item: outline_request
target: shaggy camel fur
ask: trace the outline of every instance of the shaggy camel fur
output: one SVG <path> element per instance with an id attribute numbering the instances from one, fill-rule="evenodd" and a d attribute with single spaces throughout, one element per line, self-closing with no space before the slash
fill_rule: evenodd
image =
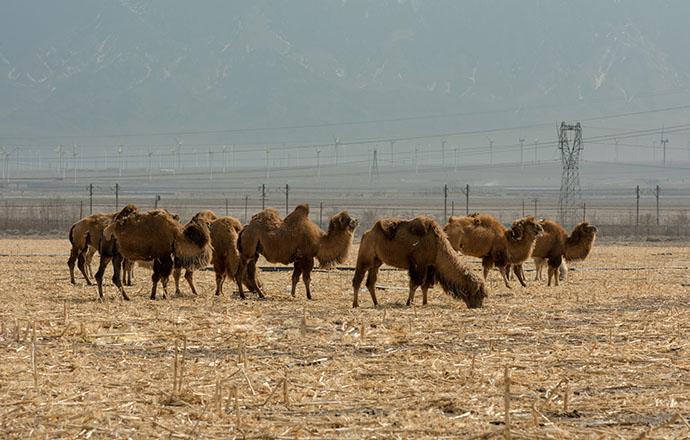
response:
<path id="1" fill-rule="evenodd" d="M 117 214 L 118 213 L 103 213 L 93 214 L 83 218 L 71 226 L 69 234 L 69 239 L 72 246 L 68 263 L 71 283 L 75 285 L 74 270 L 75 261 L 77 262 L 77 266 L 84 277 L 88 286 L 93 284 L 90 278 L 94 277 L 92 270 L 92 263 L 94 254 L 99 250 L 103 239 L 103 232 L 106 226 L 111 223 Z M 125 259 L 123 262 L 124 279 L 125 285 L 131 286 L 133 277 L 133 263 Z"/>
<path id="2" fill-rule="evenodd" d="M 532 255 L 536 269 L 535 280 L 540 280 L 544 265 L 548 264 L 548 284 L 550 287 L 552 276 L 557 287 L 559 280 L 565 280 L 567 276 L 567 266 L 566 262 L 584 260 L 589 254 L 596 238 L 597 228 L 587 222 L 583 222 L 575 226 L 572 232 L 569 236 L 562 226 L 552 220 L 541 220 L 540 222 L 545 232 L 544 236 L 538 238 Z M 556 276 L 556 270 L 560 271 L 560 276 Z"/>
<path id="3" fill-rule="evenodd" d="M 241 231 L 238 240 L 238 248 L 240 252 L 240 268 L 238 272 L 240 279 L 244 278 L 249 263 L 257 260 L 261 253 L 269 262 L 285 264 L 294 263 L 292 281 L 291 296 L 295 296 L 296 286 L 301 275 L 305 285 L 307 298 L 312 299 L 310 288 L 310 280 L 315 258 L 319 261 L 321 267 L 327 267 L 345 260 L 349 252 L 354 232 L 358 221 L 350 217 L 347 212 L 340 212 L 330 219 L 328 232 L 324 232 L 319 226 L 309 219 L 309 205 L 301 204 L 283 220 L 275 209 L 269 208 L 253 216 L 250 223 Z M 247 280 L 260 297 L 264 296 L 262 291 L 255 278 L 251 277 Z M 240 283 L 240 297 L 245 297 Z"/>
<path id="4" fill-rule="evenodd" d="M 202 268 L 208 264 L 211 253 L 210 237 L 208 227 L 205 222 L 191 222 L 183 226 L 167 211 L 160 209 L 142 213 L 133 205 L 127 205 L 104 231 L 104 238 L 112 243 L 109 250 L 114 262 L 115 273 L 112 280 L 120 291 L 124 299 L 128 299 L 120 281 L 119 261 L 123 258 L 131 260 L 153 260 L 151 299 L 156 299 L 157 282 L 161 280 L 165 297 L 167 292 L 167 281 L 173 269 L 173 257 L 177 259 L 182 268 Z M 103 298 L 100 286 L 99 282 L 99 296 Z"/>
<path id="5" fill-rule="evenodd" d="M 214 221 L 218 218 L 214 212 L 210 210 L 202 210 L 193 216 L 191 221 L 196 222 L 202 221 L 206 223 L 209 228 L 213 221 Z M 175 294 L 181 297 L 182 293 L 180 289 L 179 282 L 182 270 L 182 266 L 176 257 L 174 260 L 174 266 L 173 277 L 175 285 Z M 193 269 L 186 268 L 184 276 L 194 296 L 198 294 L 193 281 Z"/>
<path id="6" fill-rule="evenodd" d="M 482 306 L 483 300 L 487 295 L 487 290 L 482 280 L 467 269 L 461 262 L 439 225 L 430 217 L 420 216 L 411 220 L 389 219 L 380 220 L 368 231 L 363 235 L 359 250 L 353 282 L 353 307 L 358 307 L 358 293 L 365 274 L 368 272 L 366 284 L 374 305 L 378 305 L 375 292 L 375 285 L 379 268 L 384 263 L 394 267 L 408 270 L 409 278 L 409 295 L 407 301 L 408 306 L 414 303 L 414 298 L 417 287 L 422 286 L 423 304 L 427 304 L 427 292 L 437 279 L 444 290 L 456 299 L 462 299 L 469 308 L 477 308 Z"/>
<path id="7" fill-rule="evenodd" d="M 507 288 L 511 287 L 508 281 L 508 270 L 511 264 L 520 264 L 530 257 L 537 237 L 544 231 L 534 218 L 530 216 L 519 219 L 512 224 L 510 229 L 506 229 L 497 219 L 489 215 L 472 214 L 464 217 L 450 217 L 448 223 L 444 228 L 453 248 L 465 255 L 482 258 L 485 280 L 492 266 L 498 267 Z M 526 287 L 523 275 L 518 271 L 516 275 L 521 285 Z"/>

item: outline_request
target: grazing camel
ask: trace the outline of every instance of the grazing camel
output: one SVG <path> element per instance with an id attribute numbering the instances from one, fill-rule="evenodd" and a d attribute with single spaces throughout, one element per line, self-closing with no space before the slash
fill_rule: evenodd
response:
<path id="1" fill-rule="evenodd" d="M 165 298 L 167 291 L 167 282 L 173 268 L 173 258 L 177 259 L 182 268 L 201 268 L 208 264 L 211 253 L 209 230 L 205 222 L 192 221 L 183 226 L 168 212 L 161 209 L 141 213 L 135 205 L 127 205 L 104 231 L 104 238 L 111 244 L 108 253 L 113 259 L 115 271 L 113 281 L 120 291 L 124 299 L 128 299 L 120 281 L 119 261 L 123 258 L 131 260 L 153 260 L 151 299 L 156 299 L 157 282 L 161 280 Z M 102 273 L 99 282 L 99 297 L 103 298 L 101 285 Z"/>
<path id="2" fill-rule="evenodd" d="M 352 307 L 358 307 L 358 293 L 365 274 L 368 272 L 366 284 L 374 305 L 378 305 L 375 290 L 375 285 L 379 268 L 384 263 L 394 267 L 408 270 L 409 278 L 409 294 L 406 305 L 413 305 L 416 288 L 421 285 L 423 297 L 423 304 L 427 305 L 427 292 L 437 279 L 444 290 L 456 299 L 462 299 L 469 308 L 480 308 L 487 293 L 484 282 L 464 266 L 439 225 L 431 217 L 421 216 L 411 220 L 387 219 L 377 221 L 373 227 L 363 235 L 359 249 L 353 283 L 354 294 Z"/>
<path id="3" fill-rule="evenodd" d="M 240 254 L 240 266 L 237 277 L 244 279 L 249 263 L 256 264 L 259 255 L 263 255 L 268 262 L 285 264 L 294 263 L 292 281 L 291 296 L 295 296 L 296 287 L 301 274 L 306 290 L 307 299 L 312 299 L 310 288 L 310 280 L 315 258 L 319 261 L 321 267 L 327 267 L 345 260 L 349 252 L 355 228 L 358 224 L 357 220 L 352 218 L 344 211 L 337 214 L 330 219 L 328 232 L 324 232 L 318 225 L 309 219 L 309 205 L 301 204 L 283 220 L 276 210 L 271 208 L 262 211 L 253 216 L 250 222 L 240 233 L 238 240 L 238 247 Z M 265 297 L 255 278 L 250 277 L 248 280 L 252 288 L 261 297 Z M 241 298 L 245 298 L 241 283 L 238 286 Z"/>
<path id="4" fill-rule="evenodd" d="M 530 257 L 537 237 L 543 233 L 543 229 L 531 215 L 514 221 L 510 229 L 506 229 L 497 219 L 489 215 L 472 214 L 464 217 L 450 217 L 448 223 L 444 228 L 453 248 L 465 255 L 482 258 L 485 280 L 492 266 L 498 267 L 507 288 L 511 287 L 508 281 L 508 270 L 511 264 L 520 264 Z M 526 287 L 523 274 L 519 271 L 515 273 L 521 285 Z"/>
<path id="5" fill-rule="evenodd" d="M 584 260 L 589 254 L 596 238 L 597 228 L 586 221 L 576 225 L 569 237 L 562 225 L 550 220 L 540 220 L 540 224 L 544 230 L 544 235 L 538 238 L 532 255 L 536 269 L 535 280 L 540 280 L 544 266 L 548 263 L 548 281 L 546 285 L 550 286 L 553 277 L 555 286 L 559 286 L 559 278 L 565 280 L 567 273 L 567 261 L 573 261 Z M 557 270 L 561 270 L 560 277 L 555 275 Z"/>

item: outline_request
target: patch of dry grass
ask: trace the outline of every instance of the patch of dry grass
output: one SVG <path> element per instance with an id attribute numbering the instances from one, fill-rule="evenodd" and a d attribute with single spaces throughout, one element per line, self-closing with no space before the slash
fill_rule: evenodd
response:
<path id="1" fill-rule="evenodd" d="M 553 289 L 531 281 L 528 288 L 504 289 L 497 273 L 491 274 L 491 295 L 482 310 L 471 310 L 434 288 L 428 306 L 405 307 L 407 278 L 403 271 L 382 271 L 379 277 L 381 309 L 373 309 L 367 292 L 360 293 L 361 309 L 351 310 L 351 271 L 316 272 L 312 279 L 315 301 L 306 301 L 301 285 L 296 300 L 289 297 L 289 272 L 262 273 L 268 300 L 215 298 L 213 272 L 196 273 L 200 296 L 150 301 L 148 273 L 138 268 L 135 286 L 128 289 L 132 302 L 123 302 L 112 285 L 106 285 L 107 301 L 99 304 L 95 287 L 70 286 L 66 262 L 67 240 L 0 240 L 0 254 L 66 254 L 62 257 L 41 256 L 0 257 L 0 430 L 4 437 L 89 438 L 163 437 L 168 438 L 458 438 L 486 438 L 505 434 L 505 366 L 509 372 L 510 430 L 513 438 L 637 438 L 687 438 L 690 412 L 690 310 L 689 247 L 597 245 L 591 259 L 578 265 L 567 283 Z"/>

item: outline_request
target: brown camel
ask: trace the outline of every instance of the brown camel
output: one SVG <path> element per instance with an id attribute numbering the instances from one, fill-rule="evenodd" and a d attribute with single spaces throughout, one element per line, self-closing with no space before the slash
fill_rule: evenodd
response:
<path id="1" fill-rule="evenodd" d="M 350 217 L 347 212 L 340 212 L 330 219 L 328 232 L 324 232 L 319 226 L 309 219 L 309 205 L 301 204 L 283 220 L 275 209 L 269 208 L 253 216 L 250 222 L 240 233 L 238 240 L 238 248 L 241 256 L 238 276 L 243 280 L 250 262 L 255 263 L 261 253 L 269 262 L 285 264 L 294 263 L 292 281 L 291 296 L 295 296 L 296 286 L 301 275 L 305 285 L 307 298 L 312 299 L 310 288 L 310 280 L 315 258 L 319 261 L 321 267 L 327 267 L 344 261 L 347 257 L 358 221 Z M 260 297 L 264 297 L 262 290 L 255 278 L 249 277 L 248 282 Z M 240 283 L 240 297 L 245 297 Z"/>
<path id="2" fill-rule="evenodd" d="M 133 205 L 127 205 L 104 231 L 104 238 L 112 243 L 109 251 L 114 261 L 115 273 L 112 280 L 120 291 L 124 299 L 128 299 L 120 281 L 119 261 L 124 258 L 134 261 L 139 260 L 153 260 L 151 299 L 156 299 L 157 282 L 161 281 L 165 297 L 167 292 L 167 282 L 173 268 L 173 258 L 177 259 L 182 268 L 202 268 L 208 264 L 211 253 L 210 237 L 208 227 L 205 222 L 191 221 L 183 226 L 167 211 L 160 209 L 142 213 Z M 102 299 L 102 291 L 99 284 L 99 294 Z"/>
<path id="3" fill-rule="evenodd" d="M 535 280 L 541 280 L 542 268 L 548 263 L 548 280 L 547 284 L 549 287 L 553 276 L 556 287 L 559 283 L 559 278 L 564 281 L 567 276 L 567 262 L 572 261 L 584 260 L 589 254 L 596 238 L 597 228 L 587 222 L 583 222 L 575 226 L 572 232 L 569 236 L 562 226 L 552 220 L 541 220 L 540 223 L 545 232 L 543 236 L 538 238 L 532 256 L 535 264 L 536 272 Z M 556 276 L 556 270 L 560 270 L 560 276 Z"/>
<path id="4" fill-rule="evenodd" d="M 533 217 L 529 216 L 516 220 L 508 230 L 495 218 L 487 214 L 474 214 L 464 217 L 450 217 L 448 223 L 444 229 L 454 249 L 465 255 L 482 258 L 485 280 L 492 266 L 498 267 L 507 288 L 511 287 L 508 281 L 508 270 L 511 264 L 520 264 L 530 257 L 537 237 L 543 233 L 543 229 Z M 526 287 L 523 275 L 519 270 L 516 275 L 521 285 Z"/>
<path id="5" fill-rule="evenodd" d="M 409 295 L 407 301 L 408 306 L 414 303 L 414 297 L 417 287 L 422 285 L 423 305 L 427 304 L 427 292 L 437 278 L 445 291 L 455 298 L 464 300 L 468 308 L 478 308 L 482 306 L 483 300 L 488 294 L 483 281 L 465 267 L 447 239 L 440 226 L 430 217 L 420 216 L 411 220 L 389 219 L 380 220 L 368 231 L 363 236 L 360 244 L 353 282 L 354 295 L 353 300 L 353 307 L 358 307 L 358 294 L 364 275 L 368 272 L 366 283 L 374 305 L 378 305 L 375 292 L 375 285 L 379 267 L 384 263 L 394 267 L 408 270 L 409 278 Z"/>
<path id="6" fill-rule="evenodd" d="M 216 295 L 220 296 L 225 279 L 229 278 L 237 282 L 237 272 L 239 268 L 239 252 L 237 248 L 237 237 L 242 228 L 241 222 L 233 217 L 217 217 L 211 210 L 202 210 L 193 217 L 191 221 L 204 221 L 209 225 L 210 237 L 213 250 L 212 255 L 212 263 L 216 277 Z M 176 288 L 176 294 L 180 296 L 179 281 L 181 269 L 176 262 L 173 274 Z M 193 281 L 193 269 L 185 269 L 185 277 L 193 293 L 197 294 Z M 247 280 L 247 277 L 255 278 L 256 264 L 250 264 L 245 279 L 245 284 L 251 291 L 251 286 Z"/>
<path id="7" fill-rule="evenodd" d="M 96 213 L 83 218 L 73 224 L 70 229 L 69 234 L 69 238 L 71 245 L 71 250 L 68 262 L 71 283 L 75 285 L 74 269 L 75 263 L 86 281 L 87 285 L 92 285 L 91 263 L 95 252 L 98 247 L 104 229 L 115 217 L 116 213 Z"/>
<path id="8" fill-rule="evenodd" d="M 69 239 L 72 246 L 68 262 L 71 283 L 75 285 L 74 270 L 75 260 L 79 269 L 86 281 L 87 285 L 92 285 L 91 277 L 94 277 L 92 270 L 92 263 L 94 254 L 99 250 L 103 239 L 103 232 L 106 226 L 111 223 L 118 213 L 96 213 L 83 218 L 72 225 L 69 234 Z M 127 260 L 123 261 L 124 281 L 125 285 L 131 286 L 133 277 L 133 263 Z"/>

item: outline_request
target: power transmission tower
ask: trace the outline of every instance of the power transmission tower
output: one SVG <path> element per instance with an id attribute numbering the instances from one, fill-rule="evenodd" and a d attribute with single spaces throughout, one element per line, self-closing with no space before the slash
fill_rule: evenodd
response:
<path id="1" fill-rule="evenodd" d="M 78 154 L 77 149 L 77 145 L 73 143 L 73 149 L 72 153 L 73 161 L 74 183 L 76 184 L 77 182 L 77 171 L 78 165 L 77 160 Z"/>
<path id="2" fill-rule="evenodd" d="M 524 167 L 524 144 L 525 140 L 524 138 L 520 138 L 519 140 L 520 146 L 520 161 L 521 167 Z"/>
<path id="3" fill-rule="evenodd" d="M 579 175 L 579 167 L 582 150 L 582 132 L 580 123 L 573 125 L 562 122 L 559 131 L 559 144 L 558 148 L 561 154 L 562 168 L 562 178 L 559 199 L 559 219 L 562 224 L 570 226 L 575 223 L 577 207 L 580 205 L 581 193 Z M 572 133 L 572 139 L 569 139 L 569 133 Z"/>
<path id="4" fill-rule="evenodd" d="M 334 142 L 335 166 L 339 165 L 340 151 L 340 139 L 337 137 L 333 136 Z"/>
<path id="5" fill-rule="evenodd" d="M 374 149 L 373 152 L 372 162 L 370 167 L 369 174 L 369 182 L 372 183 L 374 178 L 378 176 L 379 172 L 378 165 L 377 153 L 377 149 Z"/>
<path id="6" fill-rule="evenodd" d="M 493 150 L 494 140 L 490 138 L 488 139 L 489 145 L 489 162 L 490 166 L 493 166 L 494 160 L 493 154 Z"/>
<path id="7" fill-rule="evenodd" d="M 317 178 L 320 178 L 320 157 L 321 151 L 322 150 L 318 149 L 316 151 L 316 158 Z"/>
<path id="8" fill-rule="evenodd" d="M 665 168 L 666 164 L 666 157 L 667 159 L 666 152 L 666 148 L 669 141 L 668 138 L 664 138 L 664 127 L 662 126 L 661 136 L 660 140 L 660 144 L 661 144 L 663 149 L 662 164 Z"/>
<path id="9" fill-rule="evenodd" d="M 122 176 L 123 160 L 122 156 L 123 154 L 123 147 L 121 144 L 118 148 L 117 152 L 118 154 L 118 164 L 119 174 L 120 178 Z"/>

